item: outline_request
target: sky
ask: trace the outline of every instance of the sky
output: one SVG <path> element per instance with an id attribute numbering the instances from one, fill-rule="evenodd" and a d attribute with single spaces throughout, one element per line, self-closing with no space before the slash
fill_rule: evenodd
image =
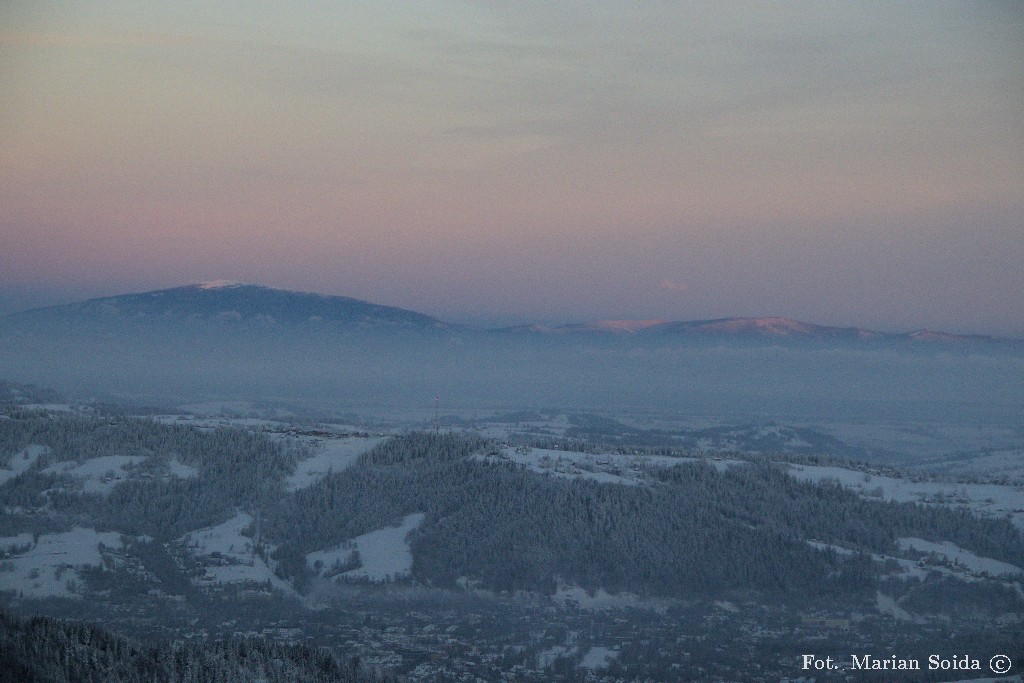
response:
<path id="1" fill-rule="evenodd" d="M 0 311 L 218 279 L 351 296 L 478 325 L 639 318 L 694 319 L 763 314 L 888 330 L 935 329 L 1024 337 L 1024 2 L 432 2 L 59 2 L 7 0 L 0 13 Z"/>

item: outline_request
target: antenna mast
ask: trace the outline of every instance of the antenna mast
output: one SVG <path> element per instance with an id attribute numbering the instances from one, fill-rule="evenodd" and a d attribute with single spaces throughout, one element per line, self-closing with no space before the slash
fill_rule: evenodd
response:
<path id="1" fill-rule="evenodd" d="M 435 396 L 435 434 L 439 434 L 439 396 Z"/>

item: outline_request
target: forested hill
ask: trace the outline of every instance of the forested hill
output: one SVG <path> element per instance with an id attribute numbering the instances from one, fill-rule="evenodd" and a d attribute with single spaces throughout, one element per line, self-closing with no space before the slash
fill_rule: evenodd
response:
<path id="1" fill-rule="evenodd" d="M 204 644 L 190 642 L 147 645 L 110 633 L 96 626 L 42 617 L 22 619 L 0 608 L 0 683 L 75 683 L 89 681 L 113 683 L 249 683 L 260 681 L 267 683 L 384 683 L 393 680 L 370 673 L 356 661 L 341 663 L 327 651 L 299 645 L 280 645 L 264 639 L 235 639 Z"/>
<path id="2" fill-rule="evenodd" d="M 632 485 L 546 475 L 512 463 L 485 458 L 494 444 L 480 437 L 412 433 L 386 440 L 346 466 L 296 490 L 285 481 L 313 451 L 304 443 L 239 429 L 206 429 L 134 418 L 114 420 L 84 416 L 43 416 L 27 411 L 0 421 L 0 467 L 10 467 L 8 480 L 0 484 L 0 504 L 11 513 L 0 517 L 0 533 L 17 546 L 21 534 L 48 534 L 47 542 L 89 529 L 133 536 L 131 554 L 164 556 L 183 543 L 183 534 L 237 522 L 240 543 L 259 534 L 248 522 L 260 515 L 263 529 L 248 563 L 264 557 L 268 570 L 262 576 L 286 589 L 307 592 L 312 554 L 337 549 L 358 536 L 396 526 L 409 515 L 423 516 L 408 540 L 411 556 L 410 581 L 453 589 L 462 578 L 491 590 L 554 593 L 562 581 L 591 590 L 626 591 L 658 597 L 719 595 L 736 591 L 756 591 L 766 596 L 830 596 L 838 584 L 850 598 L 873 596 L 886 569 L 870 557 L 895 553 L 900 536 L 947 542 L 992 559 L 1024 567 L 1024 539 L 1008 520 L 976 516 L 963 509 L 866 499 L 837 485 L 802 483 L 774 463 L 746 463 L 717 468 L 705 461 L 681 459 L 677 465 L 648 467 Z M 121 474 L 83 482 L 73 473 L 117 465 Z"/>
<path id="3" fill-rule="evenodd" d="M 591 590 L 628 591 L 655 596 L 695 596 L 754 590 L 764 596 L 821 598 L 841 588 L 845 596 L 874 595 L 880 573 L 869 553 L 890 553 L 901 535 L 949 540 L 989 557 L 1024 563 L 1024 540 L 1007 520 L 977 518 L 966 511 L 866 500 L 836 485 L 815 485 L 797 481 L 771 463 L 747 463 L 720 471 L 703 461 L 649 470 L 646 485 L 630 486 L 545 476 L 505 463 L 484 462 L 471 455 L 487 447 L 486 442 L 459 436 L 413 433 L 391 439 L 362 456 L 356 464 L 290 496 L 278 498 L 265 512 L 265 532 L 281 544 L 276 555 L 297 585 L 302 586 L 306 554 L 384 526 L 415 512 L 425 513 L 424 521 L 411 537 L 414 578 L 434 585 L 454 586 L 462 576 L 491 589 L 554 592 L 560 579 Z M 857 551 L 846 557 L 808 545 L 810 538 Z"/>

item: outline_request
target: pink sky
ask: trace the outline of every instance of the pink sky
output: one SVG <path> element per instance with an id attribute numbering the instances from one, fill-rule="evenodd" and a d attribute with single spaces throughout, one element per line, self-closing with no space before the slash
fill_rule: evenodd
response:
<path id="1" fill-rule="evenodd" d="M 0 14 L 0 306 L 0 310 L 219 278 L 354 296 L 468 322 L 783 315 L 824 323 L 1024 334 L 1024 11 L 1012 3 L 775 4 L 455 3 L 254 8 L 246 4 L 85 3 L 66 5 L 15 1 Z"/>

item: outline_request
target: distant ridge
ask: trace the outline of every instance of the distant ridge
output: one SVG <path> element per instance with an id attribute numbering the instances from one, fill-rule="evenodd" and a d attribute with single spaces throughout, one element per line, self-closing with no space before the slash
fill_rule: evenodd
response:
<path id="1" fill-rule="evenodd" d="M 452 324 L 420 312 L 372 303 L 350 297 L 286 290 L 225 280 L 212 281 L 159 290 L 91 299 L 76 303 L 34 309 L 0 317 L 0 327 L 16 327 L 21 323 L 61 322 L 66 325 L 124 322 L 169 324 L 206 322 L 222 324 L 241 323 L 285 326 L 441 330 L 473 332 L 470 328 Z M 881 332 L 862 328 L 820 325 L 783 317 L 732 317 L 702 320 L 676 321 L 661 319 L 612 319 L 553 326 L 530 324 L 479 331 L 493 335 L 509 334 L 520 337 L 599 337 L 714 342 L 880 344 L 975 347 L 994 346 L 1024 349 L 1024 341 L 983 335 L 962 335 L 924 329 L 905 333 Z"/>
<path id="2" fill-rule="evenodd" d="M 56 319 L 146 322 L 202 321 L 228 323 L 245 321 L 262 324 L 305 325 L 339 324 L 346 325 L 381 325 L 426 328 L 446 328 L 450 326 L 431 316 L 400 308 L 375 304 L 353 298 L 277 289 L 259 285 L 237 283 L 225 280 L 215 281 L 147 292 L 98 298 L 70 304 L 40 308 L 6 316 L 7 320 L 30 320 L 39 321 Z"/>
<path id="3" fill-rule="evenodd" d="M 893 335 L 854 327 L 838 327 L 818 325 L 783 317 L 755 317 L 749 318 L 737 317 L 707 320 L 671 322 L 657 327 L 653 330 L 661 333 L 713 335 L 733 335 L 763 337 L 816 339 L 820 340 L 833 339 L 876 339 Z"/>
<path id="4" fill-rule="evenodd" d="M 745 339 L 805 341 L 908 341 L 928 343 L 1018 343 L 1022 340 L 979 335 L 962 335 L 926 330 L 903 333 L 882 332 L 856 327 L 841 327 L 812 324 L 784 317 L 732 317 L 718 319 L 683 321 L 669 321 L 661 319 L 631 320 L 604 320 L 587 323 L 548 326 L 528 324 L 494 330 L 500 332 L 562 335 L 581 334 L 610 334 L 636 336 L 670 336 L 715 339 Z"/>

